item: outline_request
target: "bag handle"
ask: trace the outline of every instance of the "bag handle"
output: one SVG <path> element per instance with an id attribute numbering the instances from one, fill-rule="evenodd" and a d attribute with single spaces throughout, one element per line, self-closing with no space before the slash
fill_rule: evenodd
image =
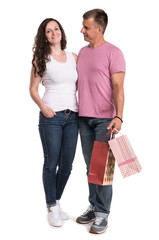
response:
<path id="1" fill-rule="evenodd" d="M 118 131 L 116 132 L 122 135 L 124 134 L 122 133 L 115 128 L 114 129 L 116 131 Z"/>
<path id="2" fill-rule="evenodd" d="M 103 141 L 107 136 L 110 132 L 111 132 L 109 140 L 113 138 L 113 129 L 112 127 L 102 139 L 101 141 Z"/>

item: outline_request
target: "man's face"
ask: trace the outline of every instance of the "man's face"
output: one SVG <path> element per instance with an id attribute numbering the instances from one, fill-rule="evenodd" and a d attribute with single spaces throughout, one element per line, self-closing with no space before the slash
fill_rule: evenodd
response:
<path id="1" fill-rule="evenodd" d="M 82 32 L 84 36 L 84 40 L 88 42 L 93 43 L 95 42 L 99 34 L 99 30 L 98 25 L 94 22 L 94 18 L 88 18 L 90 19 L 83 20 L 83 28 L 81 30 L 81 34 Z"/>

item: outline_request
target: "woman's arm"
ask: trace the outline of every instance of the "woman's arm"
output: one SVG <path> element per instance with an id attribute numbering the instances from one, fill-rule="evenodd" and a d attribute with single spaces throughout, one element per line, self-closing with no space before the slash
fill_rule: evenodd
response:
<path id="1" fill-rule="evenodd" d="M 77 64 L 77 60 L 78 56 L 74 53 L 72 52 L 73 55 L 76 62 Z"/>
<path id="2" fill-rule="evenodd" d="M 44 115 L 45 117 L 50 118 L 54 116 L 55 115 L 57 114 L 52 110 L 52 109 L 45 105 L 40 97 L 38 92 L 39 86 L 41 79 L 41 77 L 39 76 L 35 76 L 34 74 L 34 70 L 32 66 L 30 81 L 30 86 L 29 91 L 30 89 L 30 94 L 35 103 L 37 104 Z"/>

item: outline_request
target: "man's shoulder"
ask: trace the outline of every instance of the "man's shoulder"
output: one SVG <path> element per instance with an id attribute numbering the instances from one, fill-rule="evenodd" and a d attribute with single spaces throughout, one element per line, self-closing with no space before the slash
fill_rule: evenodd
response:
<path id="1" fill-rule="evenodd" d="M 87 50 L 88 49 L 88 45 L 87 45 L 83 47 L 79 50 L 79 54 L 80 53 Z"/>
<path id="2" fill-rule="evenodd" d="M 106 43 L 108 44 L 105 45 L 108 51 L 113 52 L 121 52 L 121 49 L 115 45 L 111 43 L 107 42 Z"/>
<path id="3" fill-rule="evenodd" d="M 88 44 L 84 46 L 79 50 L 86 49 L 87 49 L 89 45 Z"/>

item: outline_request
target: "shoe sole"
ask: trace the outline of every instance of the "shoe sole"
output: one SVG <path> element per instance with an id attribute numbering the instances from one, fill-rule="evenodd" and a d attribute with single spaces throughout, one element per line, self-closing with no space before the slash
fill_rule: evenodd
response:
<path id="1" fill-rule="evenodd" d="M 60 224 L 58 225 L 49 223 L 50 226 L 53 227 L 58 227 L 56 228 L 61 227 L 64 225 L 62 224 Z"/>
<path id="2" fill-rule="evenodd" d="M 63 226 L 64 225 L 52 225 L 50 224 L 52 227 L 59 228 Z"/>
<path id="3" fill-rule="evenodd" d="M 99 234 L 104 233 L 108 227 L 108 225 L 103 231 L 99 232 L 95 231 L 97 230 L 92 229 L 92 231 L 90 228 L 90 233 Z"/>
<path id="4" fill-rule="evenodd" d="M 82 224 L 87 224 L 94 221 L 95 219 L 95 218 L 89 221 L 84 221 L 86 222 L 82 221 L 81 221 L 77 219 L 76 222 Z"/>

